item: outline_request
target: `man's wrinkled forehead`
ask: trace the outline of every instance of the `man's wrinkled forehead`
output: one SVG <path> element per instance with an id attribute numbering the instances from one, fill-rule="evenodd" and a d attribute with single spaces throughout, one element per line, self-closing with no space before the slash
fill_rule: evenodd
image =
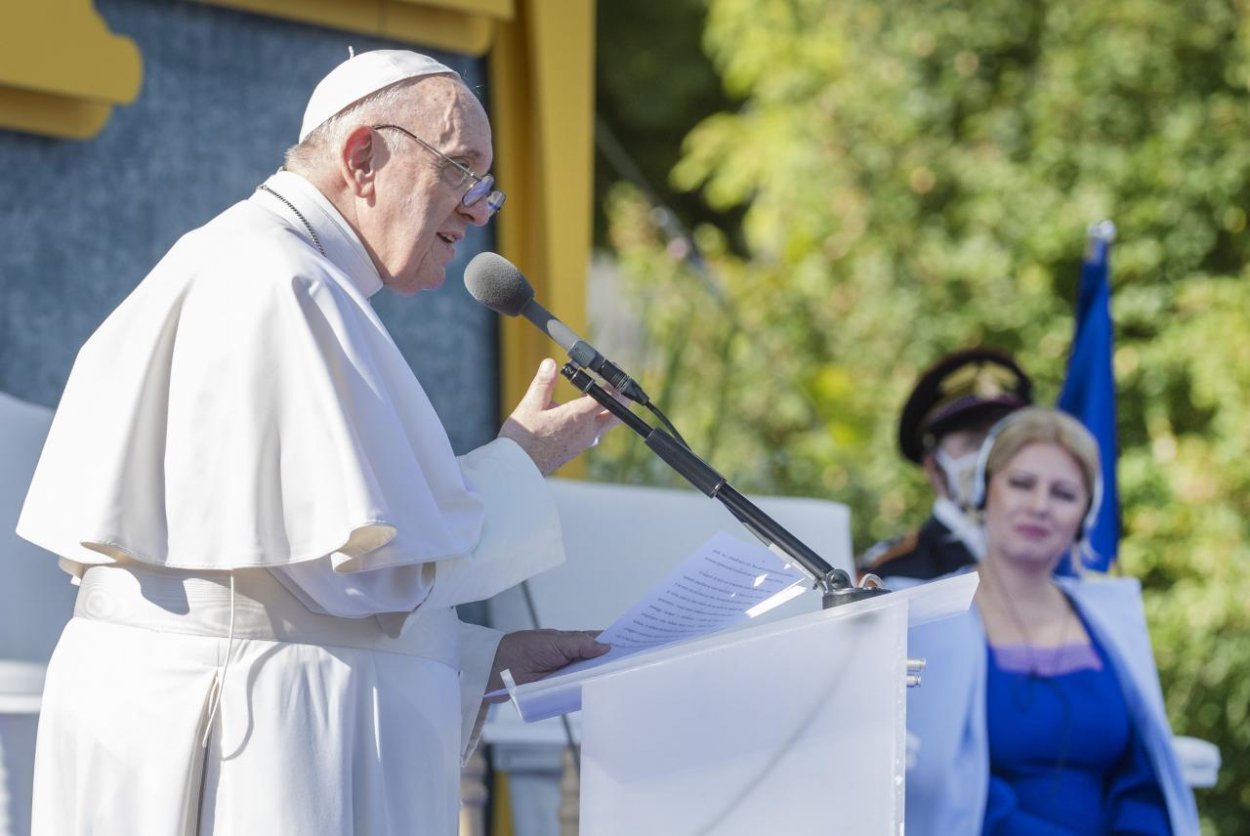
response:
<path id="1" fill-rule="evenodd" d="M 487 166 L 491 161 L 491 130 L 488 117 L 481 103 L 473 92 L 457 78 L 436 77 L 422 80 L 413 85 L 413 96 L 404 98 L 400 104 L 401 112 L 394 114 L 395 118 L 421 134 L 424 140 L 431 143 L 450 156 L 469 161 L 470 167 Z"/>

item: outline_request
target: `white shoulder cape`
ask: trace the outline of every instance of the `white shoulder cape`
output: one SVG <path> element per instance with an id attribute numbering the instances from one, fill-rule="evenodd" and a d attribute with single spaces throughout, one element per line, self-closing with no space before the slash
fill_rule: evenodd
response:
<path id="1" fill-rule="evenodd" d="M 305 180 L 281 171 L 266 184 L 298 206 L 327 252 L 323 258 L 296 215 L 269 193 L 259 192 L 182 238 L 81 348 L 54 420 L 17 527 L 19 535 L 78 565 L 127 558 L 155 565 L 186 569 L 277 568 L 328 557 L 336 571 L 349 572 L 440 561 L 464 562 L 477 546 L 485 524 L 482 499 L 469 482 L 423 389 L 367 301 L 382 284 L 362 245 L 332 205 Z M 516 582 L 541 567 L 530 563 L 461 590 L 473 600 Z"/>

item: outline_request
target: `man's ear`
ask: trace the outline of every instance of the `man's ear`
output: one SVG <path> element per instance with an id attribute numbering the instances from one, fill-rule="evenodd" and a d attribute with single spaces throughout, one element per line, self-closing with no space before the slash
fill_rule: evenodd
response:
<path id="1" fill-rule="evenodd" d="M 356 197 L 365 198 L 372 197 L 374 186 L 374 179 L 383 148 L 375 132 L 369 127 L 361 125 L 350 132 L 339 149 L 338 161 L 340 172 L 349 189 Z"/>

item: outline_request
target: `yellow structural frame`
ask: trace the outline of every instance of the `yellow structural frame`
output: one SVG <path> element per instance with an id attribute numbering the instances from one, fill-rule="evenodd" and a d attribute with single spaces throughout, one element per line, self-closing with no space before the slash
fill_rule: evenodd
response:
<path id="1" fill-rule="evenodd" d="M 590 255 L 593 176 L 593 82 L 594 0 L 520 0 L 515 19 L 502 26 L 490 57 L 490 107 L 495 128 L 496 166 L 510 202 L 497 217 L 500 250 L 530 278 L 540 299 L 578 331 L 584 333 L 586 316 L 586 278 Z M 501 358 L 502 403 L 507 410 L 526 390 L 540 358 L 555 355 L 556 348 L 530 324 L 512 319 L 502 321 Z M 580 458 L 565 468 L 561 475 L 582 476 Z"/>
<path id="2" fill-rule="evenodd" d="M 130 103 L 139 92 L 142 76 L 141 55 L 132 40 L 111 33 L 90 0 L 43 0 L 36 2 L 16 2 L 0 4 L 0 126 L 37 134 L 76 139 L 93 137 L 106 123 L 114 105 Z"/>
<path id="3" fill-rule="evenodd" d="M 198 0 L 205 3 L 488 58 L 490 83 L 487 96 L 495 133 L 497 179 L 510 198 L 497 219 L 499 250 L 529 277 L 539 297 L 575 329 L 585 331 L 586 277 L 590 254 L 592 184 L 594 0 Z M 142 78 L 141 58 L 132 40 L 110 33 L 90 0 L 42 0 L 0 4 L 0 127 L 72 139 L 87 139 L 100 131 L 116 104 L 129 103 L 138 94 Z M 501 325 L 501 399 L 506 411 L 521 398 L 539 361 L 557 350 L 527 324 L 507 319 Z M 561 475 L 580 475 L 580 465 L 574 462 Z"/>

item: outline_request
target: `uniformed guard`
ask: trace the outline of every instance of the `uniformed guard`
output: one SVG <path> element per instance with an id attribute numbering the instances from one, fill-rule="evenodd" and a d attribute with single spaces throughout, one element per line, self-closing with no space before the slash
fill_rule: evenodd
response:
<path id="1" fill-rule="evenodd" d="M 1032 403 L 1032 381 L 1010 355 L 996 348 L 980 347 L 949 353 L 920 376 L 901 413 L 898 439 L 903 457 L 923 467 L 936 495 L 931 515 L 916 532 L 877 544 L 862 555 L 859 561 L 862 572 L 872 572 L 884 578 L 899 577 L 929 580 L 978 561 L 983 551 L 980 526 L 964 512 L 979 449 L 991 426 L 1009 412 Z"/>

